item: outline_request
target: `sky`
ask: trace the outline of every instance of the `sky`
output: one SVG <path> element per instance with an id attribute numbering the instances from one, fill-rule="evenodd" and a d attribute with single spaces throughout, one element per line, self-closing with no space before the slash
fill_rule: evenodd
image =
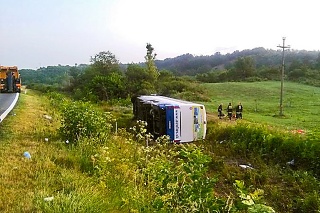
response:
<path id="1" fill-rule="evenodd" d="M 42 67 L 62 65 L 89 64 L 91 57 L 103 51 L 110 51 L 122 63 L 134 63 L 143 62 L 146 54 L 146 44 L 150 43 L 153 47 L 158 59 L 162 60 L 189 53 L 195 55 L 211 55 L 217 52 L 224 54 L 239 50 L 261 47 L 268 49 L 280 49 L 276 46 L 282 45 L 283 37 L 286 37 L 285 44 L 296 50 L 320 50 L 320 30 L 318 23 L 320 16 L 318 10 L 320 2 L 313 0 L 296 1 L 288 0 L 0 0 L 0 66 L 17 66 L 21 69 L 37 69 Z"/>

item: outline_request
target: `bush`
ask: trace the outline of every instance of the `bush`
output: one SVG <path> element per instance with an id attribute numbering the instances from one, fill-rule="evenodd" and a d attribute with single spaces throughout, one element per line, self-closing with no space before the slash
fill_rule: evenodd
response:
<path id="1" fill-rule="evenodd" d="M 216 180 L 208 176 L 208 166 L 211 160 L 209 156 L 205 155 L 200 148 L 193 145 L 182 145 L 184 146 L 174 145 L 170 146 L 170 150 L 164 151 L 169 148 L 167 145 L 159 145 L 154 149 L 150 149 L 149 152 L 150 156 L 148 159 L 144 173 L 147 187 L 152 191 L 151 204 L 149 207 L 153 212 L 214 212 L 224 208 L 226 202 L 214 196 L 213 190 Z"/>
<path id="2" fill-rule="evenodd" d="M 51 92 L 47 93 L 47 96 L 50 101 L 51 106 L 55 109 L 60 110 L 62 110 L 64 105 L 67 103 L 67 100 L 65 96 L 60 93 L 56 92 Z"/>
<path id="3" fill-rule="evenodd" d="M 112 121 L 112 115 L 109 113 L 105 113 L 94 108 L 90 103 L 80 102 L 72 102 L 64 104 L 62 112 L 62 117 L 61 126 L 59 130 L 64 140 L 68 140 L 69 142 L 74 143 L 78 142 L 80 138 L 84 137 L 85 138 L 103 138 L 109 135 L 112 125 L 109 121 Z"/>

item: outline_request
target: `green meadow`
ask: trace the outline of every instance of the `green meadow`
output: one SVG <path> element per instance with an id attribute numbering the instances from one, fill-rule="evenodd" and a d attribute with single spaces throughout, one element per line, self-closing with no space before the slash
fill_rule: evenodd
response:
<path id="1" fill-rule="evenodd" d="M 320 88 L 291 82 L 284 82 L 283 103 L 283 112 L 284 116 L 280 117 L 280 82 L 272 81 L 268 81 L 264 82 L 241 82 L 215 83 L 202 84 L 208 95 L 213 101 L 209 103 L 205 103 L 209 113 L 216 113 L 219 104 L 223 103 L 224 109 L 230 101 L 235 107 L 240 101 L 244 108 L 243 116 L 245 120 L 256 123 L 263 124 L 290 130 L 297 129 L 302 129 L 306 131 L 315 131 L 320 120 Z"/>

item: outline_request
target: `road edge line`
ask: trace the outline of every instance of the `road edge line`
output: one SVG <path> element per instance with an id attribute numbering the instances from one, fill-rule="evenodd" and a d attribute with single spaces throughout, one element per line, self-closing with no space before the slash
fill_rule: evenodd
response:
<path id="1" fill-rule="evenodd" d="M 15 98 L 11 104 L 7 109 L 1 116 L 0 114 L 0 124 L 4 119 L 10 112 L 14 107 L 15 106 L 17 102 L 19 97 L 19 93 L 16 93 L 16 97 Z"/>

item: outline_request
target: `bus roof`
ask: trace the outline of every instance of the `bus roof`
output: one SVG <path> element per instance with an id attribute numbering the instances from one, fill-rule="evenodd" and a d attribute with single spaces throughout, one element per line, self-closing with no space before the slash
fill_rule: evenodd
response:
<path id="1" fill-rule="evenodd" d="M 163 96 L 152 95 L 148 96 L 140 96 L 137 98 L 145 103 L 151 103 L 155 105 L 166 104 L 170 104 L 175 105 L 173 104 L 184 105 L 200 106 L 204 106 L 201 104 L 199 104 L 187 101 L 171 98 Z"/>

